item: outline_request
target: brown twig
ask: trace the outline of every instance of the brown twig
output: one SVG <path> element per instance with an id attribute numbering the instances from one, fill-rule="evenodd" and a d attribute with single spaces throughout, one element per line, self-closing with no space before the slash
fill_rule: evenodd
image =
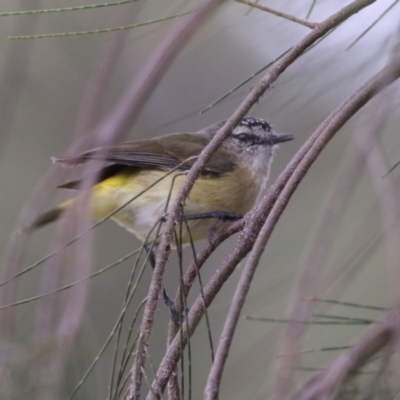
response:
<path id="1" fill-rule="evenodd" d="M 326 119 L 298 153 L 294 159 L 298 158 L 305 151 L 297 168 L 293 171 L 293 160 L 270 190 L 262 203 L 266 209 L 270 208 L 271 204 L 266 204 L 268 199 L 273 199 L 279 186 L 286 175 L 290 177 L 283 189 L 269 214 L 264 234 L 263 242 L 270 235 L 289 199 L 309 168 L 332 137 L 343 125 L 350 118 L 374 95 L 400 75 L 400 60 L 384 68 L 353 93 Z M 183 325 L 183 340 L 181 340 L 180 335 L 176 335 L 168 349 L 160 365 L 157 375 L 158 382 L 163 391 L 170 374 L 179 358 L 181 347 L 185 346 L 187 339 L 194 331 L 204 313 L 204 307 L 208 307 L 221 288 L 223 284 L 233 271 L 238 262 L 243 258 L 254 240 L 252 226 L 257 222 L 246 217 L 246 235 L 241 234 L 237 245 L 233 251 L 224 261 L 204 289 L 204 298 L 198 297 L 192 307 L 188 317 L 189 327 L 188 333 Z M 247 264 L 246 268 L 254 268 L 256 258 L 252 258 L 253 262 Z M 255 255 L 261 251 L 261 245 L 253 250 Z M 224 346 L 216 352 L 226 351 L 226 347 Z M 147 399 L 153 399 L 150 392 Z"/>
<path id="2" fill-rule="evenodd" d="M 235 0 L 236 2 L 253 7 L 272 14 L 283 18 L 296 23 L 300 24 L 309 28 L 312 29 L 316 28 L 319 24 L 312 22 L 291 15 L 280 11 L 278 11 L 269 7 L 261 5 L 257 3 L 247 0 Z"/>

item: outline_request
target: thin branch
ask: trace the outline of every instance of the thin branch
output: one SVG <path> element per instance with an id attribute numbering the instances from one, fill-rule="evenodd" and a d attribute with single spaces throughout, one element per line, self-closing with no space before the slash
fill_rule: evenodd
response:
<path id="1" fill-rule="evenodd" d="M 146 21 L 141 23 L 138 23 L 110 28 L 98 29 L 86 31 L 64 32 L 59 33 L 41 34 L 34 35 L 16 36 L 9 36 L 8 39 L 13 40 L 19 40 L 42 39 L 49 38 L 68 37 L 72 37 L 76 36 L 85 35 L 105 33 L 118 32 L 135 28 L 146 26 L 157 23 L 179 18 L 186 15 L 190 13 L 190 11 L 165 17 L 159 19 Z"/>
<path id="2" fill-rule="evenodd" d="M 341 301 L 334 299 L 327 299 L 315 297 L 313 298 L 307 298 L 303 300 L 312 301 L 316 301 L 328 303 L 345 306 L 348 307 L 360 308 L 379 311 L 389 311 L 389 309 L 387 308 L 376 306 L 347 302 Z"/>
<path id="3" fill-rule="evenodd" d="M 114 6 L 126 4 L 131 3 L 139 0 L 122 0 L 120 1 L 107 3 L 87 5 L 83 6 L 68 7 L 64 8 L 42 9 L 31 10 L 21 11 L 8 12 L 0 13 L 0 17 L 17 16 L 21 16 L 41 14 L 56 13 L 61 12 L 83 10 L 101 8 Z"/>
<path id="4" fill-rule="evenodd" d="M 288 324 L 311 325 L 338 325 L 336 326 L 343 325 L 364 325 L 376 322 L 372 320 L 367 320 L 353 319 L 349 318 L 348 320 L 323 321 L 319 320 L 306 320 L 296 319 L 298 320 L 288 319 L 268 318 L 260 317 L 246 316 L 247 321 L 248 320 L 264 322 L 281 323 Z M 291 352 L 286 352 L 286 354 L 294 354 Z"/>
<path id="5" fill-rule="evenodd" d="M 261 5 L 257 3 L 247 0 L 235 0 L 236 2 L 244 4 L 261 10 L 272 14 L 283 18 L 296 23 L 300 24 L 309 28 L 312 29 L 316 28 L 318 25 L 317 23 L 311 22 L 291 15 L 280 11 L 278 11 L 269 7 Z"/>
<path id="6" fill-rule="evenodd" d="M 324 352 L 339 351 L 346 350 L 352 347 L 353 346 L 335 346 L 333 347 L 327 347 L 312 349 L 307 349 L 299 350 L 297 353 L 296 351 L 297 355 L 303 354 L 302 355 L 315 353 L 320 352 Z M 280 358 L 284 358 L 288 356 L 292 356 L 294 354 L 290 353 L 281 353 L 283 354 L 278 354 L 273 358 L 277 359 Z"/>
<path id="7" fill-rule="evenodd" d="M 307 19 L 309 18 L 316 4 L 316 1 L 318 0 L 312 0 L 312 2 L 307 13 L 306 18 Z"/>

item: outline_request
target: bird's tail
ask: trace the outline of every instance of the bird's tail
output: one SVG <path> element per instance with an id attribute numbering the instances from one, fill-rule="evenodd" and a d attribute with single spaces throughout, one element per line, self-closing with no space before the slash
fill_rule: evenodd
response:
<path id="1" fill-rule="evenodd" d="M 25 231 L 33 231 L 47 225 L 56 221 L 61 217 L 66 210 L 68 208 L 74 203 L 74 199 L 67 201 L 48 211 L 38 216 L 33 222 Z"/>

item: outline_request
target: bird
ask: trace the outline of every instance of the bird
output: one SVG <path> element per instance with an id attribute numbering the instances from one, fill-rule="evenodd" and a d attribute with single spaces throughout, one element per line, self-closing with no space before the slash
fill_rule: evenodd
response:
<path id="1" fill-rule="evenodd" d="M 196 132 L 173 133 L 148 139 L 142 139 L 90 150 L 74 156 L 54 157 L 53 161 L 62 165 L 72 167 L 94 161 L 103 161 L 108 164 L 96 172 L 96 179 L 90 191 L 89 202 L 89 218 L 96 220 L 102 219 L 111 214 L 111 218 L 130 232 L 143 242 L 157 240 L 155 230 L 148 236 L 153 227 L 161 220 L 174 200 L 185 179 L 184 173 L 190 169 L 201 152 L 227 121 L 221 121 Z M 244 117 L 205 165 L 183 205 L 183 217 L 186 221 L 181 230 L 180 244 L 185 244 L 208 237 L 226 223 L 239 219 L 251 209 L 265 189 L 267 184 L 275 151 L 279 144 L 293 139 L 294 135 L 277 133 L 269 122 L 262 118 Z M 78 195 L 73 198 L 42 214 L 34 220 L 28 230 L 35 230 L 59 219 L 79 199 Z M 80 189 L 82 178 L 59 186 L 66 189 Z"/>

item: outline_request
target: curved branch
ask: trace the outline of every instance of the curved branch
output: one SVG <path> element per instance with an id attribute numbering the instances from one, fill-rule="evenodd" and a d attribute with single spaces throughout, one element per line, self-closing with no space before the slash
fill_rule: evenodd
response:
<path id="1" fill-rule="evenodd" d="M 375 2 L 375 0 L 356 0 L 319 24 L 284 56 L 280 61 L 273 66 L 255 86 L 239 107 L 220 130 L 201 154 L 187 175 L 184 185 L 180 189 L 174 203 L 170 208 L 159 248 L 156 264 L 148 294 L 148 301 L 145 309 L 138 349 L 138 355 L 140 363 L 144 362 L 145 347 L 149 337 L 159 294 L 166 262 L 171 249 L 171 245 L 175 223 L 181 210 L 183 203 L 201 172 L 204 165 L 245 115 L 277 78 L 308 48 L 332 29 L 362 9 Z M 234 251 L 230 262 L 238 262 L 249 252 L 254 241 L 243 239 L 238 251 Z M 285 183 L 284 179 L 272 187 L 276 189 Z M 265 215 L 269 214 L 267 208 L 261 208 L 261 214 Z M 135 368 L 139 376 L 141 375 L 141 368 Z M 277 195 L 271 190 L 271 198 Z M 261 226 L 253 232 L 257 235 Z M 291 164 L 293 169 L 297 164 Z M 227 273 L 226 279 L 231 274 Z M 255 213 L 260 208 L 256 208 Z M 254 223 L 255 228 L 258 223 Z"/>

